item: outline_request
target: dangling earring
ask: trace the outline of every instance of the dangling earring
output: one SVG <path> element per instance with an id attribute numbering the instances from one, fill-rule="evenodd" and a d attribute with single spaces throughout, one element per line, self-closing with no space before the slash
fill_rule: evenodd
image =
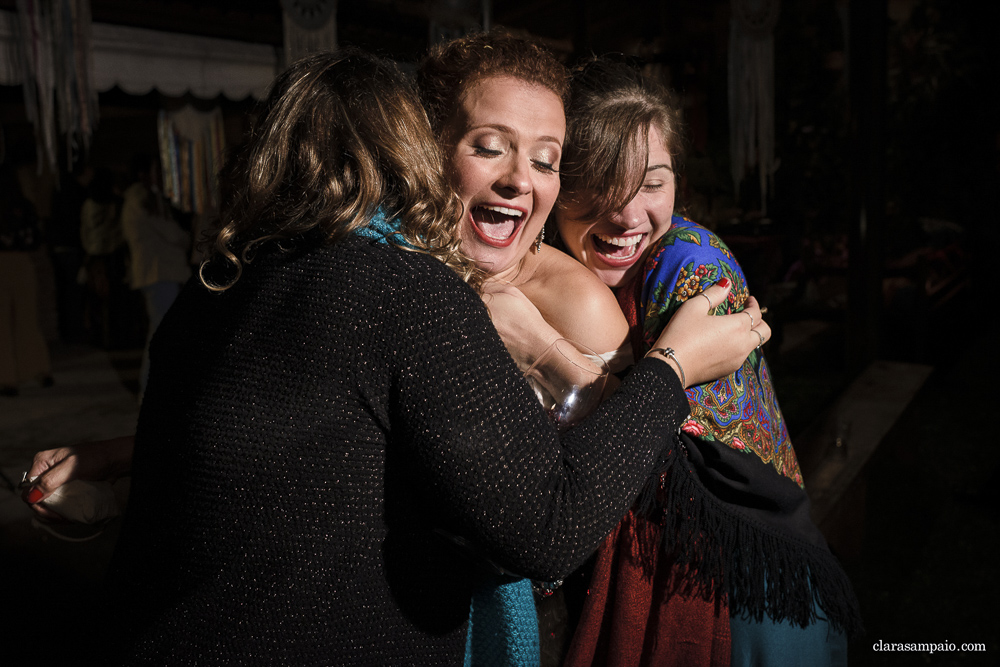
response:
<path id="1" fill-rule="evenodd" d="M 543 240 L 544 240 L 544 225 L 540 231 L 534 242 L 533 247 L 533 253 L 537 254 L 540 252 Z"/>

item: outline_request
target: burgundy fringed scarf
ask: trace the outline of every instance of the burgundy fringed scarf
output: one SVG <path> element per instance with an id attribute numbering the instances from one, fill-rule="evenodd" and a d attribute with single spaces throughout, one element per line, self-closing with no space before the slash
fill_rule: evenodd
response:
<path id="1" fill-rule="evenodd" d="M 701 586 L 689 567 L 668 564 L 663 551 L 663 527 L 633 509 L 604 541 L 598 551 L 586 600 L 564 667 L 589 667 L 596 664 L 614 667 L 643 667 L 650 665 L 669 667 L 728 667 L 730 660 L 729 610 L 720 591 Z M 619 302 L 630 326 L 633 348 L 638 354 L 642 349 L 642 327 L 637 314 L 637 295 L 642 283 L 641 273 L 631 285 L 619 291 Z"/>

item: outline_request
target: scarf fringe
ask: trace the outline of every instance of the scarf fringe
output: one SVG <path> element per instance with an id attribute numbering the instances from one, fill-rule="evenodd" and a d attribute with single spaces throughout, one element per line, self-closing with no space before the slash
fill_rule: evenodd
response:
<path id="1" fill-rule="evenodd" d="M 778 532 L 720 502 L 702 485 L 678 442 L 657 464 L 657 483 L 647 484 L 637 501 L 634 512 L 661 524 L 664 553 L 672 555 L 675 563 L 688 571 L 686 589 L 706 596 L 719 593 L 727 596 L 731 615 L 746 613 L 759 622 L 766 616 L 775 621 L 787 620 L 804 627 L 814 622 L 820 610 L 832 626 L 850 638 L 859 637 L 863 632 L 859 604 L 850 581 L 834 555 L 827 550 Z M 644 564 L 656 562 L 647 554 L 639 554 Z M 811 590 L 812 597 L 801 595 L 802 590 Z"/>

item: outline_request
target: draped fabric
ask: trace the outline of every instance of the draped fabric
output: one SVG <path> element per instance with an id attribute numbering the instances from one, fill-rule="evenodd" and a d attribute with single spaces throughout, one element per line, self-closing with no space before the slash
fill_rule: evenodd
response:
<path id="1" fill-rule="evenodd" d="M 188 105 L 179 110 L 171 112 L 161 111 L 158 117 L 158 133 L 160 160 L 163 167 L 163 186 L 164 194 L 176 208 L 185 212 L 201 214 L 214 210 L 218 205 L 217 175 L 224 159 L 225 143 L 223 120 L 221 110 L 216 108 L 209 112 L 199 112 Z"/>
<path id="2" fill-rule="evenodd" d="M 692 568 L 676 565 L 661 548 L 664 526 L 634 510 L 629 512 L 599 548 L 582 614 L 563 667 L 725 667 L 729 666 L 731 653 L 729 612 L 724 597 L 698 584 Z"/>
<path id="3" fill-rule="evenodd" d="M 635 506 L 599 549 L 590 589 L 566 665 L 576 667 L 605 664 L 626 667 L 654 664 L 691 666 L 726 665 L 746 648 L 733 642 L 757 641 L 784 622 L 805 631 L 791 634 L 797 649 L 830 652 L 826 645 L 813 643 L 811 629 L 830 626 L 836 634 L 857 635 L 862 627 L 857 602 L 849 580 L 810 517 L 810 506 L 763 356 L 757 350 L 734 375 L 686 390 L 691 412 L 659 465 L 660 475 L 644 489 Z M 734 283 L 728 301 L 718 308 L 721 313 L 739 312 L 748 295 L 745 277 L 726 245 L 707 229 L 675 215 L 671 229 L 654 245 L 641 273 L 616 293 L 629 324 L 636 359 L 648 350 L 679 305 L 725 276 Z M 741 619 L 739 640 L 732 633 L 730 617 Z M 798 664 L 827 664 L 825 653 Z"/>
<path id="4" fill-rule="evenodd" d="M 18 18 L 15 31 L 18 49 L 26 112 L 29 120 L 35 127 L 39 165 L 47 162 L 52 172 L 56 172 L 58 134 L 65 135 L 67 159 L 70 167 L 78 154 L 89 149 L 90 141 L 98 121 L 98 104 L 97 91 L 93 84 L 93 59 L 91 53 L 91 17 L 89 0 L 18 0 Z"/>
<path id="5" fill-rule="evenodd" d="M 761 208 L 766 215 L 767 196 L 775 167 L 774 144 L 774 29 L 780 9 L 780 0 L 731 0 L 728 81 L 731 168 L 735 191 L 739 193 L 741 181 L 749 169 L 757 167 Z"/>
<path id="6" fill-rule="evenodd" d="M 732 375 L 686 390 L 693 416 L 682 425 L 672 471 L 662 476 L 658 489 L 645 491 L 640 502 L 665 522 L 664 547 L 680 564 L 694 566 L 699 585 L 725 594 L 733 616 L 745 613 L 755 619 L 790 620 L 804 628 L 825 613 L 834 629 L 850 636 L 861 631 L 860 615 L 852 585 L 810 516 L 810 505 L 764 357 L 759 349 Z M 708 229 L 675 215 L 670 229 L 657 243 L 647 259 L 637 295 L 644 347 L 636 353 L 645 353 L 680 304 L 726 276 L 734 283 L 728 299 L 715 314 L 740 312 L 749 293 L 745 276 L 726 245 Z"/>
<path id="7" fill-rule="evenodd" d="M 101 93 L 117 88 L 130 95 L 145 95 L 155 90 L 169 96 L 178 97 L 188 94 L 209 101 L 221 95 L 231 100 L 262 99 L 278 70 L 278 59 L 275 47 L 265 44 L 148 29 L 131 26 L 95 22 L 90 25 L 90 56 L 93 62 L 92 87 Z M 20 85 L 24 82 L 20 37 L 21 15 L 0 9 L 0 85 Z"/>
<path id="8" fill-rule="evenodd" d="M 283 15 L 284 46 L 285 64 L 289 65 L 303 57 L 316 52 L 337 50 L 337 39 L 336 0 L 281 0 Z"/>
<path id="9" fill-rule="evenodd" d="M 686 390 L 693 414 L 682 426 L 682 431 L 694 437 L 718 442 L 730 448 L 756 456 L 773 467 L 777 472 L 803 486 L 802 477 L 762 352 L 758 349 L 752 352 L 743 366 L 734 373 L 711 383 L 691 387 Z M 659 242 L 647 261 L 640 299 L 640 310 L 643 314 L 643 344 L 647 350 L 682 303 L 724 277 L 734 284 L 727 301 L 716 310 L 716 314 L 738 312 L 749 295 L 745 277 L 731 252 L 717 236 L 691 221 L 675 216 L 671 228 Z"/>

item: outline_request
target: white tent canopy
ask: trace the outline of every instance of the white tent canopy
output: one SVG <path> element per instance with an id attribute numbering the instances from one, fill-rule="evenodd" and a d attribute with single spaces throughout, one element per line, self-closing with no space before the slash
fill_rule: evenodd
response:
<path id="1" fill-rule="evenodd" d="M 117 86 L 128 94 L 142 95 L 154 90 L 170 96 L 179 96 L 189 93 L 199 98 L 212 99 L 220 95 L 232 100 L 240 100 L 250 96 L 259 99 L 263 97 L 277 70 L 278 55 L 274 46 L 107 24 L 93 23 L 91 39 L 94 67 L 94 85 L 101 93 Z M 14 27 L 18 17 L 14 12 L 0 11 L 0 85 L 19 85 L 21 81 L 18 68 Z"/>

